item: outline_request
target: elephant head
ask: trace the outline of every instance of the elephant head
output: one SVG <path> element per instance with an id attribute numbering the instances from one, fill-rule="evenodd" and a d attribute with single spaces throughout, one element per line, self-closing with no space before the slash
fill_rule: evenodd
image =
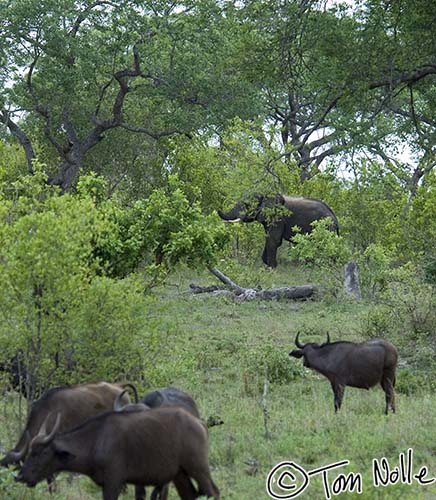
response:
<path id="1" fill-rule="evenodd" d="M 279 194 L 275 196 L 267 196 L 256 194 L 245 200 L 236 204 L 233 208 L 226 212 L 218 210 L 218 214 L 225 222 L 251 222 L 256 221 L 262 223 L 266 223 L 267 218 L 263 210 L 266 208 L 272 208 L 276 206 L 284 205 L 285 201 L 283 196 Z"/>

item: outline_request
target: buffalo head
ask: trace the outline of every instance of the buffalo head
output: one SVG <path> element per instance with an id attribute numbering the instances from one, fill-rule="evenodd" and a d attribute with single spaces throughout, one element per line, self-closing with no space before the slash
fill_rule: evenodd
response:
<path id="1" fill-rule="evenodd" d="M 25 462 L 19 474 L 16 478 L 16 481 L 26 483 L 29 487 L 33 487 L 41 481 L 52 476 L 57 471 L 56 463 L 61 462 L 65 460 L 62 451 L 57 449 L 53 442 L 56 435 L 60 427 L 62 414 L 58 413 L 54 424 L 50 432 L 47 432 L 47 427 L 51 414 L 45 419 L 37 435 L 33 437 L 29 445 L 29 453 Z"/>
<path id="2" fill-rule="evenodd" d="M 295 345 L 299 348 L 290 352 L 289 355 L 293 357 L 298 358 L 304 357 L 303 365 L 309 368 L 311 367 L 310 363 L 310 359 L 314 354 L 316 357 L 316 352 L 326 345 L 330 344 L 330 337 L 327 331 L 327 339 L 325 343 L 321 344 L 313 342 L 305 343 L 307 344 L 302 344 L 299 340 L 300 331 L 298 332 L 295 341 Z"/>

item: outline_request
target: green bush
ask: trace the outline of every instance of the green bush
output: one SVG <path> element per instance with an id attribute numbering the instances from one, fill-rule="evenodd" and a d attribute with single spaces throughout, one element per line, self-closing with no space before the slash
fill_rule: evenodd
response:
<path id="1" fill-rule="evenodd" d="M 365 250 L 358 258 L 357 262 L 359 266 L 360 281 L 362 293 L 366 298 L 373 299 L 379 298 L 381 293 L 385 291 L 388 283 L 388 278 L 392 263 L 392 259 L 387 249 L 380 244 L 372 243 Z"/>
<path id="2" fill-rule="evenodd" d="M 102 205 L 101 210 L 105 212 L 107 220 L 112 224 L 113 230 L 97 243 L 96 252 L 106 264 L 110 274 L 115 277 L 123 277 L 141 268 L 149 275 L 151 283 L 160 273 L 164 275 L 177 264 L 182 262 L 192 267 L 196 267 L 213 264 L 230 243 L 230 234 L 227 226 L 214 214 L 203 215 L 200 203 L 189 199 L 186 193 L 187 187 L 176 176 L 170 175 L 166 188 L 157 189 L 146 199 L 137 200 L 130 208 L 123 208 L 111 201 Z"/>
<path id="3" fill-rule="evenodd" d="M 68 382 L 101 379 L 113 380 L 131 378 L 141 381 L 146 373 L 145 362 L 148 358 L 150 370 L 156 363 L 155 348 L 158 343 L 165 343 L 166 338 L 158 338 L 159 328 L 147 319 L 151 301 L 143 296 L 144 284 L 142 279 L 115 280 L 106 276 L 106 265 L 96 253 L 96 247 L 112 233 L 113 225 L 104 209 L 91 196 L 66 194 L 60 197 L 58 190 L 45 185 L 43 175 L 22 178 L 16 187 L 21 195 L 15 201 L 7 190 L 0 197 L 0 276 L 4 289 L 0 297 L 0 342 L 1 362 L 7 362 L 20 348 L 27 371 L 27 400 L 32 401 L 43 388 Z"/>
<path id="4" fill-rule="evenodd" d="M 363 335 L 369 339 L 389 337 L 391 334 L 396 333 L 395 326 L 392 320 L 391 310 L 387 307 L 382 305 L 374 305 L 362 321 Z"/>
<path id="5" fill-rule="evenodd" d="M 74 371 L 69 378 L 77 382 L 94 378 L 100 380 L 133 380 L 140 385 L 144 385 L 144 380 L 151 377 L 161 351 L 169 342 L 157 321 L 148 318 L 148 311 L 156 306 L 155 301 L 142 293 L 142 284 L 139 280 L 129 279 L 117 281 L 104 277 L 95 277 L 82 293 L 82 300 L 75 312 L 69 319 L 70 339 L 76 365 Z"/>
<path id="6" fill-rule="evenodd" d="M 436 286 L 436 256 L 430 256 L 426 257 L 423 264 L 424 274 L 425 275 L 424 280 L 427 283 L 433 286 Z"/>
<path id="7" fill-rule="evenodd" d="M 325 288 L 327 292 L 336 296 L 342 290 L 343 284 L 343 267 L 349 260 L 351 255 L 346 243 L 342 236 L 338 236 L 335 232 L 328 230 L 330 222 L 329 218 L 312 222 L 313 230 L 310 234 L 297 234 L 293 239 L 293 244 L 290 248 L 289 253 L 291 257 L 304 265 L 310 271 L 311 279 Z"/>
<path id="8" fill-rule="evenodd" d="M 420 393 L 424 393 L 428 391 L 436 391 L 436 385 L 435 381 L 423 372 L 414 371 L 408 368 L 397 370 L 397 375 L 395 389 L 400 394 L 410 395 Z"/>
<path id="9" fill-rule="evenodd" d="M 265 370 L 266 369 L 269 382 L 275 384 L 285 384 L 299 379 L 304 376 L 305 371 L 301 364 L 296 364 L 292 362 L 286 349 L 278 347 L 275 345 L 266 343 L 247 349 L 242 355 L 242 361 L 245 389 L 247 393 L 261 391 L 263 386 Z"/>

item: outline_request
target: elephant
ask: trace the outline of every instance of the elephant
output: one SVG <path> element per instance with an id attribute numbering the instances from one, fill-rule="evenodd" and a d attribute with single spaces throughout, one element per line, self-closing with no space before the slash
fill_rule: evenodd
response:
<path id="1" fill-rule="evenodd" d="M 328 229 L 339 234 L 337 218 L 333 211 L 326 203 L 318 199 L 299 197 L 293 197 L 279 194 L 274 196 L 257 195 L 245 201 L 238 203 L 228 212 L 218 210 L 218 214 L 225 222 L 249 222 L 258 221 L 264 226 L 266 237 L 265 245 L 262 256 L 263 263 L 272 268 L 277 267 L 277 250 L 284 239 L 290 242 L 296 233 L 292 228 L 297 225 L 303 234 L 311 233 L 312 229 L 311 223 L 330 216 L 331 222 Z M 279 209 L 277 215 L 273 217 L 268 217 L 268 209 Z M 282 206 L 286 210 L 279 210 Z M 288 216 L 286 209 L 290 212 Z"/>

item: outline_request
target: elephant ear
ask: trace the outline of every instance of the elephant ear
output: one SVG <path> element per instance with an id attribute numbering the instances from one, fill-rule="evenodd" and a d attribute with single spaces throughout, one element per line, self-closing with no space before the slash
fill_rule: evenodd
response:
<path id="1" fill-rule="evenodd" d="M 285 200 L 283 195 L 281 194 L 277 194 L 275 198 L 275 203 L 278 205 L 283 205 L 285 204 Z"/>

